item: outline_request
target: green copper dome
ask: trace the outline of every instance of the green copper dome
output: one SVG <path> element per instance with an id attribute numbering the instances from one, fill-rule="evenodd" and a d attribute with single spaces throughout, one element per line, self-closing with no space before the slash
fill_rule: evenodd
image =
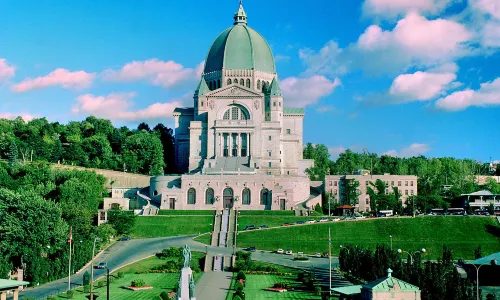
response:
<path id="1" fill-rule="evenodd" d="M 270 73 L 275 73 L 276 69 L 273 54 L 268 44 L 265 40 L 259 33 L 247 26 L 247 17 L 240 2 L 240 7 L 234 17 L 235 21 L 234 26 L 229 28 L 224 31 L 216 38 L 211 47 L 207 56 L 205 66 L 204 73 L 207 73 L 224 69 L 229 70 L 253 69 Z"/>

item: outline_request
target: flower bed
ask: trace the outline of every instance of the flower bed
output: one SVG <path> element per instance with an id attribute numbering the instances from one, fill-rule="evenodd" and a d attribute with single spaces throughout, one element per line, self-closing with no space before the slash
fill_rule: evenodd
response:
<path id="1" fill-rule="evenodd" d="M 135 291 L 144 290 L 149 290 L 154 288 L 151 286 L 127 286 L 124 288 Z"/>
<path id="2" fill-rule="evenodd" d="M 276 292 L 287 292 L 287 289 L 283 288 L 268 288 L 265 290 Z"/>

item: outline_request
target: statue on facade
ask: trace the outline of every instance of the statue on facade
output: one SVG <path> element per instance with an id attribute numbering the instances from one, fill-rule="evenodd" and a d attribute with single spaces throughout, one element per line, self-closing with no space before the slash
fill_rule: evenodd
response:
<path id="1" fill-rule="evenodd" d="M 191 253 L 190 249 L 188 245 L 185 245 L 184 249 L 183 250 L 184 264 L 184 268 L 190 268 L 191 254 Z"/>
<path id="2" fill-rule="evenodd" d="M 189 295 L 191 299 L 194 298 L 195 298 L 195 287 L 194 280 L 193 276 L 190 276 L 189 285 Z"/>

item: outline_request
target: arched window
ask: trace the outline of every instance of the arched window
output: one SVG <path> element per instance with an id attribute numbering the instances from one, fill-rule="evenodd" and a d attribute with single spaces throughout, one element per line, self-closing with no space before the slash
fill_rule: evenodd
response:
<path id="1" fill-rule="evenodd" d="M 227 82 L 228 85 L 231 85 L 232 84 L 232 80 L 230 79 L 228 79 Z"/>
<path id="2" fill-rule="evenodd" d="M 246 188 L 245 188 L 242 193 L 242 204 L 245 205 L 250 205 L 251 203 L 251 193 L 250 189 Z"/>
<path id="3" fill-rule="evenodd" d="M 265 81 L 263 81 L 262 84 L 262 91 L 265 92 L 267 88 L 267 85 Z"/>
<path id="4" fill-rule="evenodd" d="M 248 114 L 245 110 L 238 106 L 233 106 L 233 105 L 227 110 L 226 110 L 223 116 L 223 119 L 226 120 L 247 120 L 249 119 L 249 115 Z"/>
<path id="5" fill-rule="evenodd" d="M 261 82 L 262 81 L 258 80 L 257 85 L 257 90 L 260 90 L 261 88 Z"/>
<path id="6" fill-rule="evenodd" d="M 234 84 L 238 84 L 238 79 L 235 78 L 233 81 Z"/>
<path id="7" fill-rule="evenodd" d="M 190 188 L 188 191 L 188 195 L 187 204 L 196 204 L 196 190 L 194 188 Z"/>
<path id="8" fill-rule="evenodd" d="M 249 78 L 248 80 L 247 78 L 246 83 L 246 87 L 249 88 L 250 88 L 251 83 Z"/>
<path id="9" fill-rule="evenodd" d="M 213 90 L 213 83 L 211 80 L 209 83 L 209 89 L 212 90 Z"/>
<path id="10" fill-rule="evenodd" d="M 269 195 L 270 193 L 268 189 L 265 188 L 261 190 L 260 197 L 260 204 L 263 205 L 267 205 L 268 203 Z"/>
<path id="11" fill-rule="evenodd" d="M 217 81 L 217 88 L 220 88 L 221 87 L 221 83 L 220 79 L 218 80 Z"/>
<path id="12" fill-rule="evenodd" d="M 214 204 L 214 190 L 212 188 L 208 188 L 206 191 L 205 198 L 205 203 L 208 204 Z"/>
<path id="13" fill-rule="evenodd" d="M 153 194 L 154 196 L 158 195 L 158 191 L 156 190 L 154 190 Z"/>
<path id="14" fill-rule="evenodd" d="M 240 82 L 239 82 L 241 86 L 244 86 L 245 85 L 244 80 L 245 79 L 240 79 Z"/>

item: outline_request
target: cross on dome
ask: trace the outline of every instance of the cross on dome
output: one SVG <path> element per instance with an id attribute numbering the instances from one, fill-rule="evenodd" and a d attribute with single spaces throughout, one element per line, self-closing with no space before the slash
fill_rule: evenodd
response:
<path id="1" fill-rule="evenodd" d="M 234 25 L 242 24 L 245 25 L 247 24 L 247 16 L 243 8 L 242 0 L 240 0 L 239 3 L 239 8 L 237 12 L 235 13 L 234 18 Z"/>

